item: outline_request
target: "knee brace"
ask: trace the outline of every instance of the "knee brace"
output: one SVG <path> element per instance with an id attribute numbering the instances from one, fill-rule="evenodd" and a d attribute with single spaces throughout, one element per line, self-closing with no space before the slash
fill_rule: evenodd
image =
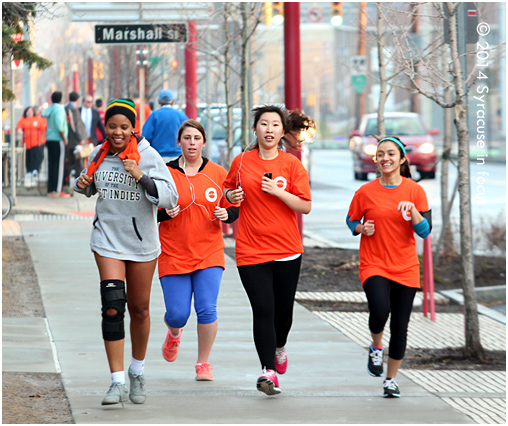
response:
<path id="1" fill-rule="evenodd" d="M 105 280 L 100 282 L 100 286 L 102 307 L 102 329 L 103 339 L 109 341 L 114 341 L 124 339 L 125 335 L 124 322 L 125 306 L 127 301 L 127 297 L 125 289 L 125 283 L 120 280 Z M 107 311 L 111 309 L 117 310 L 115 315 L 108 315 Z"/>

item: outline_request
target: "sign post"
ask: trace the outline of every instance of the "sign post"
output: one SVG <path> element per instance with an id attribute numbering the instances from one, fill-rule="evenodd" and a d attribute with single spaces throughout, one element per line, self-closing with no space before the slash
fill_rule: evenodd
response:
<path id="1" fill-rule="evenodd" d="M 117 24 L 95 25 L 95 42 L 98 44 L 135 44 L 156 43 L 187 42 L 187 28 L 186 24 L 178 23 L 174 24 L 141 24 L 123 25 Z M 145 66 L 148 62 L 145 56 L 147 52 L 141 44 L 139 51 L 139 84 L 140 106 L 140 126 L 139 131 L 141 132 L 145 119 Z"/>

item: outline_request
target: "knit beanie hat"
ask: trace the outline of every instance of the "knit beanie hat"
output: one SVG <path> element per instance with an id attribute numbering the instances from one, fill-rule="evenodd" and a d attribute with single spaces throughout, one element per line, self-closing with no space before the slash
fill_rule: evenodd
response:
<path id="1" fill-rule="evenodd" d="M 114 115 L 121 114 L 127 117 L 131 122 L 133 127 L 135 127 L 136 114 L 135 103 L 130 99 L 126 99 L 120 98 L 112 101 L 107 105 L 105 113 L 105 123 L 107 123 L 108 119 Z"/>

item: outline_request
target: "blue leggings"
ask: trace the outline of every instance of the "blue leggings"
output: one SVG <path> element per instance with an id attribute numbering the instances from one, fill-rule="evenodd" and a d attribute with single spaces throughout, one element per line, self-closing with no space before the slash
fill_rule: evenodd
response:
<path id="1" fill-rule="evenodd" d="M 166 308 L 165 319 L 167 325 L 173 328 L 181 328 L 185 326 L 190 315 L 192 296 L 194 293 L 194 305 L 197 316 L 197 320 L 199 324 L 211 324 L 217 320 L 217 302 L 222 275 L 223 271 L 223 267 L 211 267 L 206 269 L 200 270 L 185 274 L 171 275 L 167 275 L 160 278 Z"/>

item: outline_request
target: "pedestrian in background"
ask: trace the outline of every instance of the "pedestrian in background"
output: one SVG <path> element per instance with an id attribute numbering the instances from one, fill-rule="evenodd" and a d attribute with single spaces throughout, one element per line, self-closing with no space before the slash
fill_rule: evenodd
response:
<path id="1" fill-rule="evenodd" d="M 65 148 L 68 143 L 67 138 L 68 132 L 68 128 L 65 110 L 60 103 L 62 100 L 62 92 L 56 91 L 51 96 L 52 103 L 45 112 L 45 116 L 47 120 L 46 145 L 48 154 L 48 196 L 54 198 L 62 197 L 63 198 L 69 198 L 71 195 L 62 191 L 64 178 L 65 158 Z"/>
<path id="2" fill-rule="evenodd" d="M 163 158 L 167 162 L 176 159 L 182 152 L 180 147 L 177 143 L 177 134 L 182 123 L 188 119 L 186 115 L 181 111 L 173 107 L 174 101 L 174 93 L 170 90 L 162 90 L 159 95 L 158 102 L 161 108 L 153 112 L 147 119 L 143 128 L 143 135 Z"/>
<path id="3" fill-rule="evenodd" d="M 176 184 L 179 196 L 179 204 L 173 209 L 160 209 L 158 216 L 160 223 L 159 234 L 163 250 L 158 261 L 158 268 L 166 309 L 164 320 L 168 330 L 162 349 L 163 358 L 170 363 L 176 360 L 182 331 L 190 315 L 192 298 L 197 316 L 198 352 L 197 362 L 195 366 L 197 381 L 213 381 L 212 365 L 207 362 L 218 330 L 217 303 L 222 275 L 225 268 L 224 245 L 222 233 L 222 222 L 231 223 L 238 218 L 238 209 L 226 201 L 223 194 L 222 185 L 227 173 L 223 167 L 202 157 L 202 150 L 207 141 L 204 127 L 194 119 L 183 122 L 178 134 L 178 144 L 182 150 L 182 155 L 167 164 Z"/>
<path id="4" fill-rule="evenodd" d="M 37 170 L 40 171 L 42 166 L 42 164 L 44 157 L 44 147 L 46 143 L 46 138 L 47 122 L 46 118 L 42 116 L 42 109 L 38 106 L 34 106 L 34 116 L 40 120 L 40 126 L 37 126 L 37 131 L 39 135 L 40 144 L 38 148 L 38 153 L 37 157 L 38 159 L 37 166 Z M 40 177 L 40 173 L 38 173 L 38 177 Z"/>
<path id="5" fill-rule="evenodd" d="M 298 110 L 293 110 L 288 113 L 287 128 L 283 137 L 283 141 L 286 149 L 293 149 L 298 151 L 302 151 L 302 143 L 314 136 L 316 132 L 316 124 L 312 118 L 304 114 Z"/>
<path id="6" fill-rule="evenodd" d="M 174 208 L 179 199 L 173 179 L 158 153 L 143 138 L 135 136 L 133 132 L 136 116 L 134 104 L 130 99 L 116 99 L 109 103 L 106 109 L 106 140 L 91 153 L 88 166 L 74 182 L 74 190 L 89 197 L 98 194 L 96 210 L 90 244 L 99 270 L 102 307 L 102 330 L 111 376 L 111 385 L 106 396 L 102 401 L 102 405 L 122 403 L 127 400 L 127 394 L 133 403 L 142 404 L 146 400 L 144 365 L 150 329 L 149 305 L 152 280 L 160 250 L 157 226 L 157 208 Z M 131 364 L 128 371 L 130 382 L 130 392 L 126 389 L 124 366 L 124 341 L 125 337 L 124 316 L 126 303 L 130 314 L 130 333 L 132 345 Z"/>
<path id="7" fill-rule="evenodd" d="M 29 187 L 36 186 L 41 161 L 43 140 L 42 136 L 46 126 L 45 120 L 39 116 L 34 116 L 34 108 L 30 106 L 24 109 L 22 118 L 18 121 L 17 128 L 18 132 L 22 134 L 22 144 L 25 148 L 25 161 L 26 173 L 24 181 L 24 186 Z"/>
<path id="8" fill-rule="evenodd" d="M 68 129 L 68 143 L 66 147 L 66 164 L 64 176 L 64 183 L 68 182 L 70 186 L 75 178 L 83 168 L 80 161 L 76 156 L 75 150 L 79 145 L 84 146 L 87 139 L 87 132 L 78 109 L 77 101 L 79 100 L 79 94 L 73 91 L 69 95 L 69 102 L 65 107 L 67 117 Z"/>
<path id="9" fill-rule="evenodd" d="M 420 286 L 420 268 L 414 232 L 424 239 L 429 235 L 431 228 L 431 216 L 426 195 L 422 187 L 412 180 L 404 144 L 397 137 L 385 137 L 377 144 L 376 161 L 382 176 L 358 188 L 353 197 L 346 220 L 354 235 L 361 234 L 359 275 L 368 301 L 369 311 L 369 328 L 373 339 L 369 349 L 367 370 L 370 375 L 380 378 L 383 374 L 383 358 L 384 350 L 382 340 L 385 325 L 391 312 L 390 329 L 391 333 L 389 347 L 387 376 L 383 383 L 384 397 L 400 397 L 400 392 L 396 377 L 405 353 L 407 338 L 407 331 L 415 295 Z"/>
<path id="10" fill-rule="evenodd" d="M 92 143 L 95 147 L 99 142 L 97 135 L 97 128 L 102 134 L 106 134 L 103 123 L 98 110 L 94 108 L 93 99 L 92 95 L 86 95 L 83 100 L 83 104 L 80 108 L 81 117 L 87 131 L 87 135 L 88 143 Z"/>
<path id="11" fill-rule="evenodd" d="M 98 112 L 99 112 L 99 116 L 102 123 L 104 124 L 105 116 L 105 111 L 103 107 L 103 100 L 100 98 L 95 101 L 95 106 Z M 100 143 L 104 140 L 106 136 L 104 132 L 103 134 L 101 130 L 98 126 L 96 129 L 96 134 L 98 142 L 99 143 Z"/>
<path id="12" fill-rule="evenodd" d="M 134 133 L 139 134 L 137 135 L 142 134 L 141 129 L 141 121 L 140 123 L 141 115 L 141 100 L 139 96 L 134 99 L 135 104 L 137 116 L 136 120 L 136 124 L 134 129 Z M 145 122 L 151 114 L 152 110 L 147 102 L 145 100 L 143 111 L 144 109 L 144 118 Z"/>
<path id="13" fill-rule="evenodd" d="M 281 393 L 276 373 L 285 374 L 287 367 L 287 355 L 285 347 L 292 323 L 294 302 L 302 258 L 303 246 L 297 223 L 296 212 L 307 214 L 311 211 L 311 197 L 308 173 L 296 157 L 282 150 L 282 138 L 285 132 L 287 112 L 278 106 L 263 106 L 254 109 L 253 129 L 257 139 L 254 148 L 235 157 L 224 184 L 226 199 L 232 203 L 241 203 L 236 243 L 236 260 L 241 280 L 250 301 L 253 314 L 253 325 L 254 341 L 263 372 L 257 381 L 257 389 L 269 395 Z"/>

